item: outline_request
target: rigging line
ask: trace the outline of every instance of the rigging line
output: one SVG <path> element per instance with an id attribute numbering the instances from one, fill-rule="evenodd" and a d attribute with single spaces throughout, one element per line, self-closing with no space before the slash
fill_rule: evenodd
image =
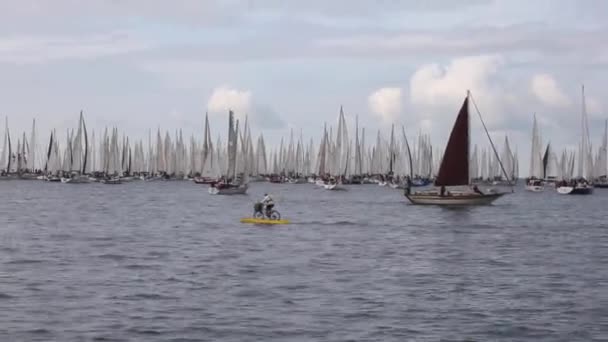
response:
<path id="1" fill-rule="evenodd" d="M 513 184 L 509 178 L 509 177 L 500 158 L 493 142 L 488 131 L 484 121 L 473 97 L 471 92 L 469 90 L 469 96 L 470 96 L 477 113 L 480 120 L 488 138 L 490 142 L 492 148 L 498 161 L 502 171 L 508 182 L 511 187 L 512 192 L 514 192 L 513 188 Z"/>

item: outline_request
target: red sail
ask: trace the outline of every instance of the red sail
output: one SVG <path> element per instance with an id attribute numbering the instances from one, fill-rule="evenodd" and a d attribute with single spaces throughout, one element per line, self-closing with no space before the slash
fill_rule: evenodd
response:
<path id="1" fill-rule="evenodd" d="M 450 137 L 447 144 L 435 183 L 438 186 L 446 186 L 469 185 L 469 124 L 468 101 L 468 95 L 464 101 L 452 130 Z"/>

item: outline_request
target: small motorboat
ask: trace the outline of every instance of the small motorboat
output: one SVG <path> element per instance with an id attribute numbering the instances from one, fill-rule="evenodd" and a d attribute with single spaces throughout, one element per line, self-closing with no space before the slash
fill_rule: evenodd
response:
<path id="1" fill-rule="evenodd" d="M 431 181 L 428 179 L 418 178 L 414 178 L 411 183 L 412 183 L 412 187 L 422 187 L 431 184 Z"/>
<path id="2" fill-rule="evenodd" d="M 196 177 L 192 180 L 197 184 L 212 184 L 217 182 L 218 180 L 214 178 L 208 177 Z"/>
<path id="3" fill-rule="evenodd" d="M 544 191 L 544 183 L 542 180 L 536 179 L 531 179 L 527 181 L 525 189 L 528 191 L 535 192 L 540 192 Z"/>
<path id="4" fill-rule="evenodd" d="M 64 178 L 66 177 L 60 179 L 61 182 L 67 184 L 87 184 L 91 182 L 91 179 L 86 175 L 72 175 L 72 176 L 68 178 Z"/>
<path id="5" fill-rule="evenodd" d="M 327 183 L 329 184 L 324 184 L 324 189 L 326 190 L 339 191 L 343 191 L 347 189 L 340 183 Z"/>
<path id="6" fill-rule="evenodd" d="M 558 184 L 557 188 L 557 192 L 560 194 L 583 195 L 589 195 L 593 193 L 594 187 L 591 183 L 590 185 L 586 180 L 582 179 L 581 180 L 570 182 L 562 182 Z"/>
<path id="7" fill-rule="evenodd" d="M 208 190 L 209 194 L 216 195 L 245 195 L 249 186 L 246 184 L 239 185 L 229 184 L 217 183 L 219 184 L 211 184 Z"/>

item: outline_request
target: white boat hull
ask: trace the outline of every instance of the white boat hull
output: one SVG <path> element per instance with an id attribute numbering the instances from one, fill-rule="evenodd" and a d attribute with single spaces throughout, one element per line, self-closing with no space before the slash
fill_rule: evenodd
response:
<path id="1" fill-rule="evenodd" d="M 111 179 L 104 179 L 100 180 L 100 183 L 110 185 L 115 185 L 122 184 L 122 180 L 119 178 L 113 178 Z"/>
<path id="2" fill-rule="evenodd" d="M 324 184 L 324 189 L 327 190 L 335 190 L 337 186 L 337 184 Z"/>
<path id="3" fill-rule="evenodd" d="M 584 195 L 588 195 L 593 193 L 594 188 L 591 186 L 578 186 L 574 187 L 570 186 L 559 186 L 556 191 L 560 194 Z"/>
<path id="4" fill-rule="evenodd" d="M 70 184 L 83 184 L 90 183 L 91 179 L 87 176 L 74 176 L 76 177 L 66 178 L 61 178 L 61 182 L 63 183 Z"/>
<path id="5" fill-rule="evenodd" d="M 462 205 L 466 206 L 481 205 L 488 205 L 504 195 L 503 193 L 489 194 L 484 194 L 484 195 L 473 193 L 459 193 L 442 196 L 432 193 L 415 193 L 417 194 L 404 195 L 409 199 L 412 204 L 421 205 L 440 205 L 453 206 Z"/>
<path id="6" fill-rule="evenodd" d="M 346 190 L 346 188 L 341 184 L 325 184 L 324 187 L 325 190 L 330 190 L 337 191 Z"/>
<path id="7" fill-rule="evenodd" d="M 237 187 L 235 187 L 217 188 L 212 186 L 210 187 L 209 188 L 208 192 L 213 195 L 245 195 L 249 185 L 245 184 L 245 185 L 241 185 Z"/>
<path id="8" fill-rule="evenodd" d="M 534 185 L 528 185 L 524 188 L 528 191 L 535 192 L 543 192 L 544 190 L 544 186 Z"/>

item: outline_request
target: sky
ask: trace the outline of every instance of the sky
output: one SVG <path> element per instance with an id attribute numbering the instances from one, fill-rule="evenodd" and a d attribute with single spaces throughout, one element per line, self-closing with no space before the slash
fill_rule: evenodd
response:
<path id="1" fill-rule="evenodd" d="M 520 175 L 527 174 L 533 115 L 537 117 L 544 141 L 559 149 L 575 147 L 580 139 L 581 87 L 584 83 L 593 145 L 600 144 L 608 107 L 605 95 L 608 70 L 608 0 L 330 0 L 177 0 L 172 2 L 161 0 L 4 0 L 0 2 L 0 116 L 7 116 L 12 135 L 29 130 L 35 117 L 40 138 L 46 140 L 51 127 L 61 132 L 77 126 L 79 110 L 84 110 L 87 126 L 100 132 L 104 127 L 117 127 L 131 137 L 146 138 L 149 130 L 183 130 L 184 134 L 202 136 L 204 114 L 209 113 L 213 135 L 226 134 L 228 108 L 232 108 L 241 119 L 248 117 L 254 134 L 263 133 L 269 144 L 276 144 L 291 131 L 318 142 L 325 122 L 335 125 L 342 105 L 353 132 L 356 116 L 371 142 L 379 128 L 387 135 L 391 124 L 403 125 L 411 139 L 421 132 L 430 134 L 435 145 L 442 149 L 465 94 L 469 89 L 496 144 L 501 146 L 506 134 L 520 158 Z M 472 119 L 474 141 L 487 146 L 487 141 L 476 117 Z"/>

